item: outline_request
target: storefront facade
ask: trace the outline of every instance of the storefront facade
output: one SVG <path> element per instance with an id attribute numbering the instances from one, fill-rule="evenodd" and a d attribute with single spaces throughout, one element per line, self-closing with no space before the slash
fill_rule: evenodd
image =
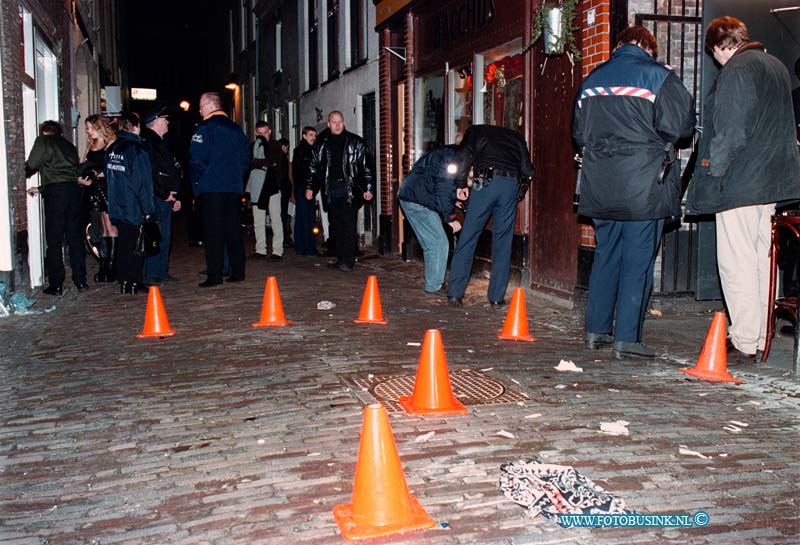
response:
<path id="1" fill-rule="evenodd" d="M 519 205 L 512 249 L 512 284 L 558 292 L 561 297 L 571 298 L 575 283 L 580 229 L 571 205 L 574 176 L 570 135 L 572 100 L 580 80 L 580 66 L 573 67 L 564 55 L 546 60 L 539 45 L 523 52 L 530 39 L 533 0 L 446 0 L 442 2 L 408 2 L 385 0 L 376 4 L 376 20 L 382 53 L 380 59 L 380 113 L 383 197 L 380 212 L 382 226 L 380 248 L 385 253 L 414 254 L 410 238 L 414 234 L 406 227 L 395 197 L 405 175 L 420 156 L 439 145 L 454 143 L 457 134 L 472 124 L 490 124 L 516 130 L 527 140 L 536 172 L 534 186 Z M 491 268 L 491 222 L 479 242 L 473 274 L 480 275 Z"/>

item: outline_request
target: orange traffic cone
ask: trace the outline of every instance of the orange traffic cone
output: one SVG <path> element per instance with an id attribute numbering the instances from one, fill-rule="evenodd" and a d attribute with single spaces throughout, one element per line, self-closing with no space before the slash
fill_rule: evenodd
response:
<path id="1" fill-rule="evenodd" d="M 536 340 L 529 333 L 524 292 L 524 288 L 515 288 L 512 299 L 502 331 L 496 334 L 498 339 L 516 340 L 532 342 Z"/>
<path id="2" fill-rule="evenodd" d="M 252 327 L 285 326 L 294 323 L 285 319 L 284 313 L 278 287 L 277 281 L 274 276 L 269 276 L 265 286 L 260 319 L 257 323 L 251 323 Z"/>
<path id="3" fill-rule="evenodd" d="M 465 414 L 469 411 L 452 393 L 448 369 L 441 334 L 437 329 L 431 329 L 426 332 L 421 352 L 412 396 L 401 396 L 398 401 L 407 413 L 417 415 Z"/>
<path id="4" fill-rule="evenodd" d="M 175 334 L 175 329 L 171 328 L 164 307 L 158 286 L 151 286 L 149 289 L 144 326 L 143 330 L 137 336 L 138 338 L 171 336 Z"/>
<path id="5" fill-rule="evenodd" d="M 386 410 L 380 403 L 372 403 L 365 408 L 364 417 L 351 504 L 338 505 L 333 508 L 333 515 L 345 539 L 349 541 L 379 537 L 434 527 L 434 521 L 408 490 Z"/>
<path id="6" fill-rule="evenodd" d="M 383 316 L 378 285 L 377 277 L 371 274 L 368 278 L 362 301 L 359 317 L 352 322 L 357 323 L 387 324 L 388 322 Z"/>
<path id="7" fill-rule="evenodd" d="M 732 382 L 738 384 L 743 383 L 741 379 L 736 378 L 727 372 L 726 333 L 726 316 L 724 312 L 715 312 L 714 317 L 695 367 L 690 369 L 681 367 L 680 371 L 703 380 L 722 382 Z"/>

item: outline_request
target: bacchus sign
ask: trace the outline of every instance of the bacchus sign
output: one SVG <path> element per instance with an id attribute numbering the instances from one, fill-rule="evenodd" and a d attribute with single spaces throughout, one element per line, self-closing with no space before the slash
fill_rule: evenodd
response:
<path id="1" fill-rule="evenodd" d="M 485 27 L 494 21 L 496 12 L 495 7 L 495 0 L 464 0 L 449 6 L 440 12 L 433 15 L 432 26 L 434 48 L 438 49 L 453 45 L 456 41 Z"/>

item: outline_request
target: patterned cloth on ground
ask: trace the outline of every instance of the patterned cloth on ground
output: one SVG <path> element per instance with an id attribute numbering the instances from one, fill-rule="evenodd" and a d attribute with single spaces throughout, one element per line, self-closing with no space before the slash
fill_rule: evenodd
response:
<path id="1" fill-rule="evenodd" d="M 559 521 L 558 514 L 602 514 L 633 513 L 626 509 L 624 501 L 608 493 L 570 466 L 544 464 L 537 460 L 520 460 L 515 462 L 501 465 L 500 488 L 504 495 L 519 505 L 525 507 L 528 515 L 533 518 L 540 514 L 551 520 Z"/>

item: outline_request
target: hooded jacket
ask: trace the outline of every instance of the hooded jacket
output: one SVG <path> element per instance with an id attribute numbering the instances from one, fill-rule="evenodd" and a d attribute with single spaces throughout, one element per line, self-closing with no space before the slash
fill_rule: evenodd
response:
<path id="1" fill-rule="evenodd" d="M 582 84 L 574 110 L 573 137 L 583 153 L 581 195 L 579 214 L 587 217 L 614 220 L 652 220 L 681 215 L 680 200 L 680 170 L 678 160 L 669 165 L 665 160 L 676 158 L 672 146 L 692 134 L 696 119 L 692 97 L 675 74 L 652 58 L 650 54 L 635 44 L 626 44 L 616 49 L 611 59 L 595 69 Z"/>
<path id="2" fill-rule="evenodd" d="M 703 134 L 699 144 L 697 165 L 687 193 L 687 214 L 710 214 L 745 206 L 785 202 L 800 198 L 800 157 L 798 153 L 791 98 L 791 86 L 788 71 L 778 59 L 766 53 L 760 43 L 752 42 L 739 48 L 721 69 L 708 95 L 705 105 Z"/>
<path id="3" fill-rule="evenodd" d="M 151 215 L 155 213 L 153 189 L 152 166 L 148 156 L 142 146 L 139 136 L 125 131 L 120 131 L 117 135 L 117 139 L 108 147 L 105 171 L 108 189 L 108 206 L 109 214 L 112 220 L 133 225 L 141 225 L 145 215 Z"/>
<path id="4" fill-rule="evenodd" d="M 250 151 L 247 139 L 241 128 L 221 111 L 212 113 L 199 123 L 190 143 L 190 177 L 195 196 L 199 196 L 205 193 L 243 193 L 245 177 L 250 163 Z"/>
<path id="5" fill-rule="evenodd" d="M 399 200 L 419 204 L 439 214 L 444 222 L 450 222 L 455 220 L 454 209 L 456 198 L 456 180 L 457 172 L 448 172 L 448 165 L 455 165 L 459 148 L 455 145 L 445 145 L 437 148 L 427 153 L 417 160 L 409 174 L 404 177 L 398 195 Z"/>

